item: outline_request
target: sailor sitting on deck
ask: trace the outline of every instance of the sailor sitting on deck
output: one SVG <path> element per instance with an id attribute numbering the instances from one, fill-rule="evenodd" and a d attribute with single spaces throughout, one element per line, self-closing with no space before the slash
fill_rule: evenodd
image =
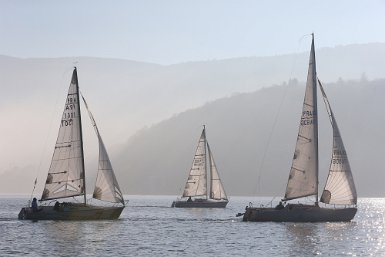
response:
<path id="1" fill-rule="evenodd" d="M 284 204 L 283 206 L 282 201 L 278 202 L 280 203 L 274 208 L 277 210 L 285 209 L 284 208 Z"/>
<path id="2" fill-rule="evenodd" d="M 187 201 L 188 202 L 192 202 L 191 196 L 190 195 Z"/>
<path id="3" fill-rule="evenodd" d="M 56 202 L 53 209 L 57 211 L 60 209 L 60 204 L 57 200 Z"/>

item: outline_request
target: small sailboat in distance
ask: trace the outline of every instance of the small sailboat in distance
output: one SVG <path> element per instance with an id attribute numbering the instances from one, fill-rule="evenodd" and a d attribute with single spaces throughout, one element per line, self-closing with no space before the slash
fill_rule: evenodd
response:
<path id="1" fill-rule="evenodd" d="M 36 201 L 34 206 L 22 208 L 18 216 L 19 219 L 38 220 L 87 220 L 118 219 L 125 206 L 123 195 L 120 189 L 105 147 L 95 121 L 85 101 L 84 97 L 82 97 L 98 139 L 99 145 L 99 158 L 98 173 L 92 198 L 107 202 L 113 203 L 108 205 L 102 206 L 91 205 L 87 203 L 86 194 L 86 180 L 84 162 L 82 126 L 82 122 L 80 108 L 80 94 L 76 66 L 73 71 L 72 77 L 63 113 L 52 159 L 45 184 L 45 187 L 40 200 L 43 204 L 36 209 Z M 84 202 L 65 202 L 59 203 L 58 200 L 71 197 L 82 197 Z"/>
<path id="2" fill-rule="evenodd" d="M 255 207 L 247 206 L 243 216 L 243 221 L 266 221 L 289 222 L 316 222 L 349 221 L 353 219 L 357 211 L 357 196 L 353 178 L 348 158 L 336 120 L 324 90 L 316 75 L 316 63 L 314 45 L 314 34 L 312 34 L 312 40 L 307 81 L 302 113 L 299 128 L 298 136 L 291 168 L 288 180 L 285 197 L 281 200 L 287 205 L 281 203 L 274 208 Z M 319 85 L 332 127 L 333 133 L 333 146 L 329 174 L 320 200 L 318 200 L 318 171 L 319 167 L 318 160 L 318 122 L 317 99 L 317 85 Z M 314 195 L 315 199 L 314 205 L 304 204 L 293 204 L 287 201 L 303 198 Z M 325 203 L 325 207 L 320 207 L 319 202 Z"/>
<path id="3" fill-rule="evenodd" d="M 228 199 L 220 179 L 218 171 L 215 164 L 213 156 L 206 138 L 205 126 L 204 125 L 198 144 L 186 184 L 181 198 L 173 202 L 171 207 L 190 208 L 225 208 L 228 202 Z M 210 175 L 209 182 L 210 180 L 210 187 L 208 191 L 208 181 L 207 158 L 209 159 Z"/>

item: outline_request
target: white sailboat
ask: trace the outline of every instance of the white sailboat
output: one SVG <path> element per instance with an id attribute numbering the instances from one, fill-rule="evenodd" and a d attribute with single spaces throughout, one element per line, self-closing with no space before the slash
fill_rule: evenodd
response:
<path id="1" fill-rule="evenodd" d="M 87 203 L 86 194 L 86 179 L 84 163 L 82 128 L 82 122 L 80 108 L 80 94 L 76 67 L 75 66 L 72 76 L 63 113 L 52 159 L 45 184 L 45 187 L 40 200 L 42 204 L 38 209 L 31 207 L 23 207 L 19 214 L 19 219 L 46 220 L 87 220 L 110 219 L 118 219 L 125 206 L 123 195 L 120 189 L 109 158 L 95 121 L 83 97 L 82 98 L 87 109 L 98 139 L 99 145 L 99 158 L 98 173 L 93 194 L 93 198 L 106 202 L 114 203 L 112 205 L 100 206 L 91 205 Z M 59 203 L 58 200 L 71 197 L 83 197 L 83 202 L 65 202 Z M 52 205 L 54 201 L 56 205 Z"/>
<path id="2" fill-rule="evenodd" d="M 206 138 L 205 126 L 204 126 L 195 154 L 189 174 L 182 197 L 172 203 L 172 207 L 193 208 L 222 208 L 226 207 L 228 200 L 219 176 L 219 174 L 215 164 L 213 156 Z M 209 182 L 210 180 L 210 186 L 208 189 L 208 179 L 207 158 L 209 159 L 210 175 Z"/>
<path id="3" fill-rule="evenodd" d="M 243 216 L 243 221 L 279 221 L 302 222 L 335 221 L 349 221 L 354 218 L 357 211 L 357 196 L 353 178 L 347 155 L 336 120 L 324 90 L 320 82 L 317 78 L 316 69 L 316 63 L 314 45 L 314 36 L 312 33 L 312 41 L 307 81 L 302 113 L 294 155 L 287 185 L 285 196 L 282 200 L 285 203 L 291 200 L 298 199 L 311 196 L 315 197 L 314 205 L 298 204 L 293 204 L 289 202 L 285 206 L 281 202 L 276 208 L 257 208 L 248 206 Z M 332 154 L 328 178 L 320 200 L 318 200 L 318 175 L 319 171 L 318 156 L 318 122 L 317 99 L 317 85 L 319 85 L 329 116 L 333 131 L 333 145 Z M 325 207 L 320 207 L 319 202 L 325 203 Z"/>

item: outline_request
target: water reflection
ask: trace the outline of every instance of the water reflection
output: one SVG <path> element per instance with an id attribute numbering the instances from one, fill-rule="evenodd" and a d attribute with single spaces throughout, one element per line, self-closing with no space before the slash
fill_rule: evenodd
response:
<path id="1" fill-rule="evenodd" d="M 174 197 L 157 197 L 135 197 L 130 202 L 135 208 L 128 206 L 122 214 L 121 219 L 113 221 L 44 221 L 34 222 L 17 220 L 17 213 L 26 201 L 6 200 L 0 201 L 4 213 L 0 218 L 0 234 L 4 236 L 0 242 L 0 256 L 95 256 L 310 256 L 314 255 L 331 256 L 385 256 L 385 199 L 359 199 L 357 215 L 352 222 L 322 223 L 310 223 L 242 222 L 240 218 L 235 218 L 235 214 L 244 208 L 245 203 L 250 201 L 246 198 L 232 198 L 228 208 L 218 210 L 198 209 L 168 208 Z M 149 208 L 144 206 L 163 206 Z"/>
<path id="2" fill-rule="evenodd" d="M 37 222 L 42 224 L 36 224 L 36 226 L 39 226 L 42 232 L 42 236 L 44 241 L 48 242 L 54 250 L 58 252 L 63 249 L 63 244 L 67 244 L 75 248 L 80 244 L 83 233 L 83 227 L 81 223 L 75 222 L 66 222 L 59 221 L 55 222 Z"/>
<path id="3" fill-rule="evenodd" d="M 331 250 L 335 256 L 357 256 L 368 255 L 368 249 L 370 254 L 383 252 L 383 249 L 363 247 L 371 236 L 375 235 L 379 236 L 378 231 L 372 231 L 366 234 L 362 231 L 366 231 L 361 228 L 365 224 L 361 222 L 354 221 L 350 222 L 311 223 L 285 223 L 286 235 L 291 242 L 291 246 L 287 248 L 290 256 L 328 255 L 330 255 Z M 385 235 L 381 233 L 381 238 L 376 238 L 375 240 L 382 243 Z M 369 225 L 372 230 L 377 226 Z M 357 241 L 361 242 L 358 245 Z"/>
<path id="4" fill-rule="evenodd" d="M 105 250 L 109 247 L 104 244 L 111 238 L 111 234 L 113 231 L 112 226 L 114 226 L 114 221 L 97 221 L 99 222 L 91 221 L 87 222 L 81 221 L 40 221 L 35 224 L 35 231 L 39 232 L 41 239 L 50 247 L 50 251 L 58 253 L 60 255 L 69 256 L 73 256 L 81 254 L 88 255 L 92 255 L 94 251 L 101 248 Z M 115 221 L 115 223 L 119 223 L 119 221 Z M 93 245 L 95 247 L 88 247 Z"/>
<path id="5" fill-rule="evenodd" d="M 320 241 L 319 225 L 315 223 L 285 223 L 287 237 L 291 242 L 292 246 L 288 248 L 290 256 L 305 256 L 310 254 L 317 255 L 321 253 L 320 249 L 318 249 Z"/>

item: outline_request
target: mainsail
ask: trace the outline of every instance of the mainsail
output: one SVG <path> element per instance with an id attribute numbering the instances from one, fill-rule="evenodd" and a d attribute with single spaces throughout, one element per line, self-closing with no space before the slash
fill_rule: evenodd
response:
<path id="1" fill-rule="evenodd" d="M 90 110 L 84 97 L 82 95 L 82 98 L 86 107 L 93 126 L 96 134 L 98 138 L 99 146 L 99 159 L 98 172 L 94 191 L 93 198 L 105 201 L 120 203 L 124 204 L 123 195 L 120 189 L 116 178 L 109 158 L 104 144 L 100 134 L 94 118 Z"/>
<path id="2" fill-rule="evenodd" d="M 210 198 L 213 199 L 220 200 L 222 199 L 227 200 L 227 197 L 221 182 L 218 171 L 217 170 L 213 156 L 208 143 L 207 142 L 207 146 L 210 162 L 211 180 L 211 184 L 210 189 L 211 187 L 210 194 Z"/>
<path id="3" fill-rule="evenodd" d="M 195 154 L 192 165 L 185 187 L 184 191 L 182 196 L 184 197 L 203 196 L 207 198 L 207 183 L 206 160 L 206 140 L 205 129 L 203 129 Z"/>
<path id="4" fill-rule="evenodd" d="M 333 130 L 333 146 L 332 157 L 328 176 L 324 190 L 321 197 L 320 201 L 329 204 L 357 204 L 357 195 L 354 183 L 353 176 L 351 171 L 349 162 L 339 129 L 329 102 L 326 95 L 321 83 L 319 82 L 320 89 L 322 93 L 325 104 L 329 115 Z"/>
<path id="5" fill-rule="evenodd" d="M 84 175 L 84 160 L 81 125 L 81 118 L 77 72 L 75 67 L 72 77 L 71 83 L 69 88 L 55 147 L 44 190 L 41 199 L 44 200 L 69 197 L 73 196 L 84 195 L 85 191 Z"/>
<path id="6" fill-rule="evenodd" d="M 314 43 L 314 36 L 312 40 L 311 51 L 309 61 L 309 66 L 304 100 L 302 113 L 297 140 L 295 151 L 290 172 L 284 200 L 287 200 L 314 195 L 318 198 L 318 129 L 317 106 L 317 82 Z"/>

